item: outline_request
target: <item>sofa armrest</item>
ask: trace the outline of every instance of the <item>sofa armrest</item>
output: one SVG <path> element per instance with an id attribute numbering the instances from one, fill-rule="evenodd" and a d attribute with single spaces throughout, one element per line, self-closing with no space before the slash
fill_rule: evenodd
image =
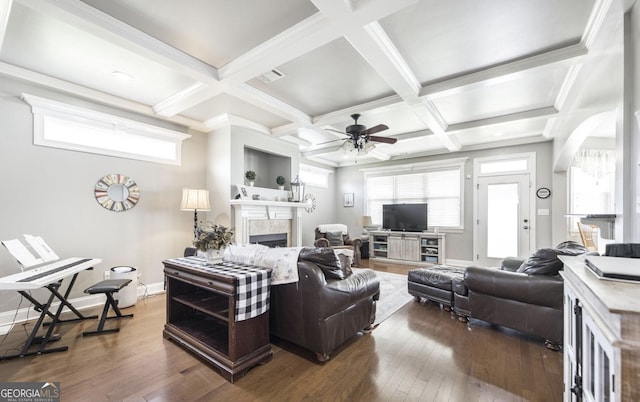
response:
<path id="1" fill-rule="evenodd" d="M 314 245 L 315 247 L 319 248 L 330 247 L 330 243 L 328 239 L 324 238 L 319 238 L 315 240 Z"/>
<path id="2" fill-rule="evenodd" d="M 346 245 L 349 245 L 354 247 L 355 248 L 359 248 L 362 244 L 362 239 L 360 238 L 349 238 L 344 241 L 345 246 Z"/>
<path id="3" fill-rule="evenodd" d="M 514 272 L 517 271 L 524 261 L 524 259 L 513 257 L 507 257 L 502 261 L 501 265 L 501 269 L 506 271 L 510 271 Z"/>
<path id="4" fill-rule="evenodd" d="M 470 266 L 465 271 L 465 284 L 469 291 L 492 296 L 498 298 L 513 300 L 520 302 L 559 309 L 563 308 L 563 281 L 559 276 L 529 275 L 522 273 Z"/>

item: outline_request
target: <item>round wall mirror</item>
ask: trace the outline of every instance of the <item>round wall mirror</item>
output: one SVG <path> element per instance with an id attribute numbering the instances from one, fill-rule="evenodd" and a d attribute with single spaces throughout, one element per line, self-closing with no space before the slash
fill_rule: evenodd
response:
<path id="1" fill-rule="evenodd" d="M 120 174 L 110 174 L 103 177 L 96 183 L 94 192 L 97 202 L 104 208 L 112 211 L 119 212 L 125 211 L 134 207 L 138 202 L 140 194 L 137 184 L 130 177 Z"/>

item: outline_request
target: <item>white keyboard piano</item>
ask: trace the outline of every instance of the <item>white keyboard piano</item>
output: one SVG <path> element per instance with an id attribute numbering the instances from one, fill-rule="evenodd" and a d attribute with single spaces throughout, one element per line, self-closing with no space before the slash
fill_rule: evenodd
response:
<path id="1" fill-rule="evenodd" d="M 74 258 L 61 260 L 0 278 L 0 290 L 11 290 L 20 291 L 38 289 L 46 286 L 59 280 L 77 273 L 92 267 L 102 262 L 102 259 L 90 258 Z"/>

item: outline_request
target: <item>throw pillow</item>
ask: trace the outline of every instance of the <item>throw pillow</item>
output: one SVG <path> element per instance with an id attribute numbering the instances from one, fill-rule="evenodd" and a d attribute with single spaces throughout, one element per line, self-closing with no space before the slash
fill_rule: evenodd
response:
<path id="1" fill-rule="evenodd" d="M 304 247 L 300 252 L 298 257 L 300 261 L 307 261 L 316 264 L 323 272 L 326 279 L 345 279 L 345 274 L 341 265 L 333 249 L 329 248 L 318 248 Z"/>
<path id="2" fill-rule="evenodd" d="M 561 243 L 558 248 L 544 248 L 536 250 L 526 261 L 525 260 L 516 272 L 520 272 L 532 275 L 556 275 L 563 268 L 563 264 L 558 257 L 560 255 L 574 256 L 584 254 L 587 249 L 579 245 L 569 245 L 566 243 Z"/>
<path id="3" fill-rule="evenodd" d="M 329 242 L 330 246 L 343 246 L 344 244 L 343 236 L 341 231 L 337 231 L 333 232 L 326 232 L 325 236 L 326 238 Z"/>

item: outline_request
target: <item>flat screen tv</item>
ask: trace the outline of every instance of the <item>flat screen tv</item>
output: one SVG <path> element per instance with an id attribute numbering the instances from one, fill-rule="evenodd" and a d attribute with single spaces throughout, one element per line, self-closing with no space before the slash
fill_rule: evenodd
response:
<path id="1" fill-rule="evenodd" d="M 419 204 L 387 204 L 383 205 L 383 229 L 394 231 L 404 231 L 417 232 L 426 231 L 428 226 L 427 213 L 427 203 L 421 203 Z"/>

